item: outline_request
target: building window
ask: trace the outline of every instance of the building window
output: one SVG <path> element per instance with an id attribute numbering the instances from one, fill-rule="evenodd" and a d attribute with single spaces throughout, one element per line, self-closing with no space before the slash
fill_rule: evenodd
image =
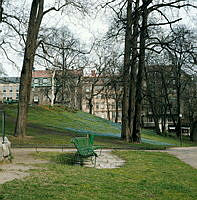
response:
<path id="1" fill-rule="evenodd" d="M 103 109 L 105 108 L 105 104 L 103 103 L 101 103 L 101 107 L 100 105 L 101 109 Z"/>
<path id="2" fill-rule="evenodd" d="M 7 86 L 3 86 L 3 92 L 7 92 L 8 88 Z"/>
<path id="3" fill-rule="evenodd" d="M 147 120 L 149 122 L 153 122 L 153 118 L 152 117 L 148 117 Z"/>
<path id="4" fill-rule="evenodd" d="M 89 105 L 90 104 L 86 103 L 86 109 L 89 109 Z"/>
<path id="5" fill-rule="evenodd" d="M 48 83 L 48 79 L 46 78 L 44 78 L 43 81 L 44 84 L 47 84 Z"/>
<path id="6" fill-rule="evenodd" d="M 38 96 L 34 96 L 33 100 L 34 100 L 35 103 L 38 103 L 39 99 Z"/>
<path id="7" fill-rule="evenodd" d="M 115 102 L 113 102 L 111 106 L 113 110 L 114 108 L 115 110 Z"/>
<path id="8" fill-rule="evenodd" d="M 121 120 L 122 116 L 122 112 L 118 112 L 118 118 L 120 118 Z"/>
<path id="9" fill-rule="evenodd" d="M 86 92 L 90 92 L 90 88 L 88 87 L 86 87 L 85 90 Z"/>
<path id="10" fill-rule="evenodd" d="M 17 85 L 16 88 L 16 92 L 19 92 L 19 85 Z"/>
<path id="11" fill-rule="evenodd" d="M 101 99 L 105 99 L 105 94 L 101 94 Z"/>
<path id="12" fill-rule="evenodd" d="M 38 79 L 34 79 L 34 83 L 37 84 L 39 83 L 39 80 Z"/>
<path id="13" fill-rule="evenodd" d="M 122 102 L 118 102 L 118 108 L 122 108 Z"/>
<path id="14" fill-rule="evenodd" d="M 96 109 L 99 109 L 99 103 L 96 103 Z"/>
<path id="15" fill-rule="evenodd" d="M 116 112 L 113 111 L 112 114 L 112 119 L 115 119 L 116 115 Z"/>
<path id="16" fill-rule="evenodd" d="M 173 122 L 172 118 L 168 118 L 168 122 Z"/>
<path id="17" fill-rule="evenodd" d="M 95 88 L 94 86 L 95 90 L 100 91 L 98 90 L 102 90 L 103 86 L 95 86 Z"/>
<path id="18" fill-rule="evenodd" d="M 99 95 L 96 95 L 96 99 L 101 99 L 101 94 L 97 94 Z"/>

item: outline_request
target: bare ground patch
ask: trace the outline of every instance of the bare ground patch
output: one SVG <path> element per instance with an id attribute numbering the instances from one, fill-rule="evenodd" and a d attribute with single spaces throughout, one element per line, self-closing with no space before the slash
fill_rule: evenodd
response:
<path id="1" fill-rule="evenodd" d="M 24 178 L 24 177 L 29 175 L 28 170 L 32 169 L 36 169 L 37 167 L 32 165 L 39 163 L 45 163 L 48 161 L 36 159 L 31 155 L 32 151 L 33 150 L 17 149 L 13 149 L 12 152 L 14 159 L 13 157 L 12 162 L 5 161 L 7 162 L 0 164 L 0 184 L 2 184 L 8 181 L 10 181 L 15 179 Z"/>
<path id="2" fill-rule="evenodd" d="M 0 184 L 2 184 L 8 181 L 13 181 L 11 180 L 23 178 L 31 174 L 27 171 L 29 170 L 38 168 L 34 164 L 45 163 L 49 162 L 46 160 L 36 159 L 31 153 L 36 152 L 35 148 L 16 148 L 11 150 L 14 158 L 11 163 L 0 164 Z M 117 156 L 112 154 L 110 150 L 103 150 L 102 154 L 97 158 L 96 166 L 95 167 L 100 169 L 105 168 L 116 168 L 121 167 L 126 162 Z M 62 152 L 62 149 L 57 149 L 39 148 L 38 151 L 47 152 Z M 87 162 L 84 166 L 90 167 L 94 167 L 94 166 L 91 162 Z M 64 149 L 63 152 L 74 151 L 76 151 L 73 149 Z"/>

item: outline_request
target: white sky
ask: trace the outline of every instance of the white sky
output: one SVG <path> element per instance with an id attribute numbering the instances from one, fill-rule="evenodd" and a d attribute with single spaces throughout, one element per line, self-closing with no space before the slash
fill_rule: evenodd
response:
<path id="1" fill-rule="evenodd" d="M 80 39 L 81 43 L 85 43 L 86 45 L 91 46 L 92 41 L 93 43 L 94 38 L 98 38 L 103 36 L 106 31 L 108 30 L 108 26 L 104 20 L 106 20 L 100 16 L 99 15 L 95 17 L 95 16 L 91 17 L 89 16 L 79 15 L 75 17 L 72 16 L 72 14 L 52 11 L 45 16 L 44 17 L 42 22 L 42 26 L 51 27 L 57 27 L 66 26 L 71 30 L 74 35 L 74 37 Z M 20 74 L 20 70 L 19 70 L 22 66 L 22 64 L 23 58 L 12 52 L 10 58 L 17 64 L 18 68 L 18 70 L 14 64 L 7 60 L 5 55 L 0 53 L 0 62 L 3 66 L 9 77 L 10 76 L 19 76 Z M 22 10 L 26 8 L 25 12 L 30 9 L 31 5 L 31 0 L 20 0 L 22 1 L 20 2 L 24 2 Z M 15 5 L 16 8 L 21 7 L 21 3 L 20 4 L 18 0 Z M 54 0 L 49 0 L 52 2 L 56 1 Z M 2 29 L 1 25 L 0 24 L 0 29 Z M 0 40 L 1 38 L 1 32 L 0 34 Z M 45 3 L 47 8 L 48 7 L 46 3 Z M 50 1 L 46 1 L 47 3 Z"/>
<path id="2" fill-rule="evenodd" d="M 48 27 L 52 26 L 55 27 L 60 27 L 63 25 L 67 26 L 74 34 L 75 37 L 80 39 L 82 44 L 83 43 L 84 43 L 89 46 L 95 38 L 98 38 L 104 36 L 104 34 L 108 29 L 109 25 L 108 24 L 107 14 L 106 13 L 102 13 L 98 14 L 95 18 L 95 15 L 89 16 L 84 17 L 83 15 L 77 15 L 77 18 L 67 12 L 68 13 L 55 12 L 51 12 L 51 13 L 44 17 L 42 24 Z M 22 66 L 22 64 L 23 58 L 19 56 L 16 54 L 12 53 L 11 57 L 16 63 L 18 67 L 18 70 L 11 62 L 7 61 L 7 60 L 5 56 L 6 55 L 0 54 L 0 63 L 2 63 L 3 67 L 6 71 L 9 77 L 10 76 L 19 76 L 20 74 L 20 70 L 19 70 Z M 189 11 L 184 11 L 182 10 L 179 15 L 183 18 L 182 22 L 178 22 L 181 23 L 186 24 L 190 26 L 191 27 L 196 29 L 197 25 L 197 9 L 193 9 Z M 21 2 L 24 2 L 24 8 L 21 9 L 27 8 L 25 10 L 26 14 L 30 8 L 31 4 L 30 5 L 31 0 L 21 0 Z M 16 7 L 20 6 L 21 5 L 20 1 L 14 1 Z M 52 2 L 57 0 L 50 0 L 51 3 Z M 1 31 L 0 33 L 0 40 L 1 38 Z M 46 1 L 48 4 L 49 0 Z M 1 30 L 1 25 L 0 28 Z"/>

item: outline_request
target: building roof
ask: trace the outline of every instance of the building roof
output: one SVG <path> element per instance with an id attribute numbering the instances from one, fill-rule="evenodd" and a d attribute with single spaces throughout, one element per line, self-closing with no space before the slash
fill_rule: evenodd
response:
<path id="1" fill-rule="evenodd" d="M 36 70 L 32 71 L 32 77 L 35 78 L 48 78 L 53 76 L 53 71 L 51 70 Z M 83 75 L 83 70 L 73 70 L 69 69 L 71 70 L 66 70 L 66 71 L 69 75 L 73 75 L 78 76 Z M 62 70 L 56 70 L 56 74 L 61 74 L 62 72 Z"/>
<path id="2" fill-rule="evenodd" d="M 53 73 L 51 70 L 35 70 L 33 71 L 32 72 L 32 77 L 35 78 L 42 78 L 47 77 L 45 78 L 52 77 Z"/>
<path id="3" fill-rule="evenodd" d="M 20 77 L 0 77 L 0 83 L 5 83 L 3 84 L 8 83 L 20 83 Z"/>

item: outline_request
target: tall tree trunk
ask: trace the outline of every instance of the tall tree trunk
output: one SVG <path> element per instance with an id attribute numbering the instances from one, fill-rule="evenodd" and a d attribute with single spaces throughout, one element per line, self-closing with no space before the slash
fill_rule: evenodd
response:
<path id="1" fill-rule="evenodd" d="M 118 102 L 119 102 L 117 98 L 115 100 L 115 123 L 118 123 L 118 117 L 119 113 L 118 108 Z"/>
<path id="2" fill-rule="evenodd" d="M 170 102 L 169 98 L 168 89 L 166 82 L 167 77 L 164 76 L 163 71 L 161 74 L 163 88 L 165 99 L 166 105 L 169 110 L 171 118 L 173 122 L 174 126 L 176 126 L 176 122 L 174 118 Z"/>
<path id="3" fill-rule="evenodd" d="M 88 100 L 89 104 L 89 114 L 93 114 L 93 107 L 92 98 L 91 98 Z"/>
<path id="4" fill-rule="evenodd" d="M 196 116 L 196 120 L 194 120 L 192 124 L 191 129 L 190 137 L 191 141 L 196 142 L 197 142 L 197 118 Z"/>
<path id="5" fill-rule="evenodd" d="M 180 92 L 181 88 L 181 64 L 180 66 L 178 62 L 177 77 L 176 89 L 177 97 L 177 117 L 178 121 L 177 119 L 176 133 L 177 137 L 179 137 L 181 132 L 181 115 L 180 117 L 181 111 L 181 92 L 180 94 L 181 90 Z"/>
<path id="6" fill-rule="evenodd" d="M 129 87 L 130 85 L 129 94 L 129 111 L 128 109 L 129 115 L 130 134 L 131 135 L 127 136 L 127 141 L 129 142 L 133 141 L 134 120 L 135 118 L 135 107 L 136 101 L 135 103 L 136 85 L 137 67 L 137 60 L 138 56 L 137 47 L 137 42 L 139 34 L 139 21 L 140 15 L 138 10 L 139 8 L 139 0 L 136 0 L 135 5 L 135 9 L 133 21 L 133 26 L 132 43 L 132 52 L 131 65 L 130 80 Z"/>
<path id="7" fill-rule="evenodd" d="M 55 76 L 56 70 L 54 70 L 52 75 L 51 86 L 51 106 L 55 105 L 54 104 L 55 96 Z"/>
<path id="8" fill-rule="evenodd" d="M 136 91 L 136 98 L 135 117 L 135 125 L 132 138 L 133 140 L 133 142 L 141 142 L 141 114 L 142 108 L 143 90 L 143 80 L 145 64 L 145 46 L 147 35 L 147 24 L 148 12 L 147 8 L 150 2 L 151 1 L 143 0 L 143 4 L 142 21 L 142 25 L 140 35 L 140 44 L 139 63 L 138 72 L 137 76 Z"/>
<path id="9" fill-rule="evenodd" d="M 75 98 L 76 98 L 77 103 L 76 104 L 78 109 L 82 111 L 82 77 L 81 74 L 78 80 L 77 89 L 77 94 Z"/>
<path id="10" fill-rule="evenodd" d="M 66 74 L 65 70 L 66 72 L 65 65 L 65 54 L 64 45 L 64 41 L 62 44 L 62 78 L 61 82 L 62 80 L 62 85 L 61 92 L 62 90 L 61 103 L 64 104 L 65 104 L 65 94 L 64 96 L 65 90 L 65 80 Z"/>
<path id="11" fill-rule="evenodd" d="M 93 104 L 94 90 L 94 84 L 92 84 L 91 87 L 91 92 L 89 100 L 88 98 L 89 106 L 89 114 L 93 114 Z"/>
<path id="12" fill-rule="evenodd" d="M 3 8 L 2 6 L 3 4 L 3 0 L 0 0 L 0 24 L 2 21 Z"/>
<path id="13" fill-rule="evenodd" d="M 119 97 L 118 90 L 117 92 L 117 87 L 118 86 L 114 85 L 115 99 L 115 123 L 119 123 L 118 122 L 119 109 L 118 111 L 119 106 L 118 108 L 120 98 Z"/>
<path id="14" fill-rule="evenodd" d="M 24 137 L 26 135 L 27 121 L 28 108 L 28 104 L 30 99 L 31 86 L 32 76 L 32 69 L 33 67 L 35 54 L 36 50 L 37 40 L 39 30 L 43 15 L 43 12 L 44 0 L 33 0 L 32 2 L 30 15 L 28 29 L 24 55 L 23 64 L 20 81 L 19 96 L 19 100 L 17 118 L 14 136 Z"/>
<path id="15" fill-rule="evenodd" d="M 128 136 L 130 135 L 129 119 L 129 115 L 128 111 L 129 107 L 129 77 L 130 69 L 131 45 L 132 27 L 132 0 L 128 0 L 127 7 L 127 21 L 125 37 L 125 41 L 124 58 L 123 78 L 123 90 L 122 109 L 122 123 L 121 138 L 124 139 Z"/>
<path id="16" fill-rule="evenodd" d="M 105 97 L 106 99 L 107 113 L 107 119 L 110 120 L 110 114 L 109 101 L 109 95 L 107 90 L 104 92 L 106 93 Z"/>

